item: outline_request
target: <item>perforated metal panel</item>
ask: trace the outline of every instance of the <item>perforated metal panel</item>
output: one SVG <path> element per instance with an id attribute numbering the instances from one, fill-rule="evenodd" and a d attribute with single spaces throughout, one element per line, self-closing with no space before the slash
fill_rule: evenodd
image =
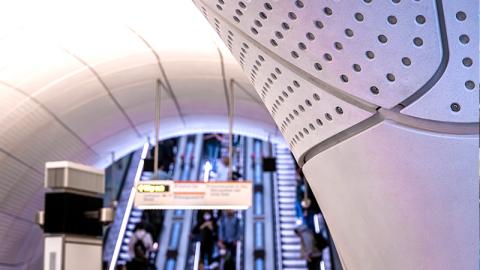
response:
<path id="1" fill-rule="evenodd" d="M 415 102 L 401 111 L 403 113 L 417 117 L 440 121 L 457 122 L 468 122 L 473 123 L 478 122 L 479 78 L 479 10 L 478 1 L 464 0 L 459 1 L 443 1 L 444 8 L 445 42 L 448 43 L 448 63 L 443 74 L 425 95 L 421 97 Z"/>
<path id="2" fill-rule="evenodd" d="M 428 1 L 208 1 L 198 1 L 203 5 L 213 8 L 221 19 L 227 21 L 280 57 L 320 80 L 332 91 L 342 91 L 369 102 L 388 108 L 393 107 L 422 87 L 434 74 L 439 67 L 443 55 L 436 4 L 434 0 Z"/>
<path id="3" fill-rule="evenodd" d="M 374 108 L 362 104 L 358 107 L 348 103 L 337 97 L 327 90 L 330 86 L 318 81 L 301 71 L 293 70 L 291 64 L 277 57 L 250 37 L 239 31 L 236 26 L 226 22 L 209 7 L 202 6 L 201 8 L 205 16 L 215 28 L 217 32 L 237 59 L 259 94 L 297 159 L 310 148 L 322 141 L 364 120 L 373 114 Z"/>

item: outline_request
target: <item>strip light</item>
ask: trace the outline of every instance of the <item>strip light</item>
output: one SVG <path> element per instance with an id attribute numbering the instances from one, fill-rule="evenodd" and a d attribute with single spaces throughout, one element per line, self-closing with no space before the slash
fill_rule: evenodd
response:
<path id="1" fill-rule="evenodd" d="M 141 159 L 137 167 L 137 170 L 134 181 L 134 184 L 130 193 L 125 213 L 123 218 L 118 236 L 116 242 L 115 247 L 111 261 L 109 266 L 109 270 L 115 270 L 116 264 L 117 263 L 120 250 L 128 221 L 132 209 L 135 196 L 135 185 L 140 179 L 143 170 L 145 157 L 146 158 L 149 146 L 148 142 L 144 144 L 142 152 Z"/>

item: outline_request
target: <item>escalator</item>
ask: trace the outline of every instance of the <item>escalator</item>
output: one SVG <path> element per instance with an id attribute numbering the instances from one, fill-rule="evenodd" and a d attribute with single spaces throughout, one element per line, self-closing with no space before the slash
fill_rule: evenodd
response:
<path id="1" fill-rule="evenodd" d="M 193 210 L 166 210 L 165 216 L 159 240 L 159 248 L 155 264 L 157 269 L 174 270 L 184 270 L 187 263 L 188 257 L 188 248 L 193 214 Z M 195 180 L 199 179 L 201 156 L 202 152 L 203 134 L 198 134 L 191 136 L 180 138 L 179 149 L 175 163 L 179 164 L 174 172 L 173 179 L 177 181 Z"/>

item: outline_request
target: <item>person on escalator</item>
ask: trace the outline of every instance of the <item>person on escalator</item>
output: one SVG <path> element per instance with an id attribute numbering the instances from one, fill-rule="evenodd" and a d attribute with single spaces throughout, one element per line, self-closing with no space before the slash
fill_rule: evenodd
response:
<path id="1" fill-rule="evenodd" d="M 228 157 L 224 157 L 220 160 L 222 161 L 218 163 L 216 176 L 215 179 L 215 180 L 220 181 L 224 181 L 228 180 L 229 176 L 228 173 L 228 169 L 230 162 L 229 158 Z"/>
<path id="2" fill-rule="evenodd" d="M 211 210 L 199 210 L 197 214 L 197 223 L 193 229 L 193 235 L 195 240 L 201 242 L 200 249 L 200 269 L 202 269 L 205 262 L 207 266 L 213 262 L 213 256 L 214 246 L 216 242 L 218 230 L 217 223 Z"/>
<path id="3" fill-rule="evenodd" d="M 150 269 L 149 254 L 152 249 L 153 243 L 152 237 L 150 233 L 146 231 L 145 226 L 142 222 L 138 223 L 132 236 L 129 243 L 129 254 L 131 259 L 127 266 L 127 270 L 146 270 Z"/>
<path id="4" fill-rule="evenodd" d="M 219 230 L 219 240 L 218 244 L 221 251 L 225 249 L 225 255 L 224 270 L 234 270 L 236 263 L 236 255 L 237 243 L 241 240 L 242 232 L 242 225 L 240 220 L 235 214 L 235 210 L 227 210 L 220 219 Z"/>
<path id="5" fill-rule="evenodd" d="M 319 249 L 316 240 L 314 232 L 304 224 L 301 224 L 294 229 L 295 233 L 300 237 L 301 243 L 302 256 L 307 262 L 307 266 L 308 270 L 320 270 L 320 263 L 322 260 L 322 250 Z"/>

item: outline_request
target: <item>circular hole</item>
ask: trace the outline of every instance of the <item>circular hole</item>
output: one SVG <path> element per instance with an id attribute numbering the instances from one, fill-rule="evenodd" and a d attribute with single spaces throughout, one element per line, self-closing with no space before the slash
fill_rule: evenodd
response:
<path id="1" fill-rule="evenodd" d="M 260 12 L 259 15 L 259 17 L 263 19 L 267 19 L 267 15 L 263 12 Z"/>
<path id="2" fill-rule="evenodd" d="M 296 140 L 300 140 L 299 139 L 298 135 L 295 135 Z"/>
<path id="3" fill-rule="evenodd" d="M 461 107 L 459 103 L 454 102 L 454 103 L 451 104 L 450 107 L 452 111 L 456 112 L 460 111 Z"/>
<path id="4" fill-rule="evenodd" d="M 400 3 L 400 0 L 392 0 L 392 2 L 396 4 Z"/>
<path id="5" fill-rule="evenodd" d="M 298 81 L 294 80 L 293 82 L 294 86 L 298 88 L 299 86 L 300 88 L 300 83 L 299 85 Z"/>
<path id="6" fill-rule="evenodd" d="M 290 119 L 293 120 L 294 118 L 295 117 L 291 114 L 289 114 Z"/>
<path id="7" fill-rule="evenodd" d="M 472 66 L 473 62 L 471 58 L 467 57 L 462 59 L 462 63 L 465 67 L 469 67 Z"/>
<path id="8" fill-rule="evenodd" d="M 341 115 L 342 113 L 343 115 L 343 109 L 341 107 L 337 106 L 335 109 L 336 112 Z"/>
<path id="9" fill-rule="evenodd" d="M 292 20 L 296 20 L 297 19 L 297 15 L 293 12 L 289 12 L 288 15 L 288 17 Z"/>
<path id="10" fill-rule="evenodd" d="M 245 9 L 246 7 L 245 3 L 244 3 L 241 1 L 238 3 L 240 7 Z"/>
<path id="11" fill-rule="evenodd" d="M 329 113 L 325 113 L 325 118 L 330 121 L 333 119 L 332 117 Z"/>
<path id="12" fill-rule="evenodd" d="M 276 37 L 280 39 L 283 39 L 283 34 L 281 32 L 277 31 L 276 30 L 275 35 Z"/>
<path id="13" fill-rule="evenodd" d="M 308 129 L 304 128 L 303 127 L 303 131 L 307 136 L 309 133 Z"/>
<path id="14" fill-rule="evenodd" d="M 272 8 L 271 4 L 267 2 L 267 3 L 264 4 L 265 9 L 270 10 L 272 10 Z"/>
<path id="15" fill-rule="evenodd" d="M 361 66 L 358 64 L 354 64 L 353 67 L 354 71 L 359 72 L 361 71 Z"/>
<path id="16" fill-rule="evenodd" d="M 310 100 L 306 99 L 305 102 L 306 105 L 310 107 L 311 105 L 312 107 L 312 104 Z"/>
<path id="17" fill-rule="evenodd" d="M 260 60 L 260 61 L 264 62 L 265 60 L 263 56 L 262 55 L 258 55 L 258 57 Z"/>
<path id="18" fill-rule="evenodd" d="M 318 126 L 322 126 L 323 124 L 323 123 L 320 119 L 316 119 L 316 122 Z"/>
<path id="19" fill-rule="evenodd" d="M 475 83 L 473 81 L 469 80 L 465 82 L 465 88 L 467 88 L 469 90 L 473 90 L 474 87 L 475 89 Z"/>
<path id="20" fill-rule="evenodd" d="M 295 92 L 294 91 L 292 87 L 291 86 L 287 86 L 287 90 L 291 93 Z"/>
<path id="21" fill-rule="evenodd" d="M 312 131 L 315 130 L 315 126 L 311 123 L 310 122 L 309 127 Z"/>
<path id="22" fill-rule="evenodd" d="M 313 96 L 314 100 L 319 101 L 320 100 L 320 96 L 319 95 L 315 93 L 314 95 L 313 93 Z"/>
<path id="23" fill-rule="evenodd" d="M 299 134 L 301 138 L 304 138 L 304 136 L 302 132 L 300 130 Z"/>
<path id="24" fill-rule="evenodd" d="M 332 12 L 331 8 L 327 7 L 326 6 L 323 10 L 325 14 L 329 16 L 332 15 L 333 12 Z"/>
<path id="25" fill-rule="evenodd" d="M 253 34 L 258 34 L 258 30 L 257 32 L 256 28 L 252 27 L 251 30 Z"/>
<path id="26" fill-rule="evenodd" d="M 315 38 L 314 34 L 310 32 L 307 32 L 306 35 L 307 39 L 312 40 L 316 39 Z"/>
<path id="27" fill-rule="evenodd" d="M 242 43 L 242 46 L 247 49 L 249 49 L 249 48 L 248 44 L 244 43 Z"/>
<path id="28" fill-rule="evenodd" d="M 406 57 L 403 57 L 401 61 L 402 61 L 402 62 L 405 66 L 409 66 L 411 65 L 411 61 L 410 58 Z"/>
<path id="29" fill-rule="evenodd" d="M 301 112 L 304 112 L 305 110 L 303 106 L 301 105 L 298 106 L 298 107 Z"/>
<path id="30" fill-rule="evenodd" d="M 254 24 L 259 27 L 262 27 L 263 26 L 261 22 L 258 20 L 254 20 Z"/>
<path id="31" fill-rule="evenodd" d="M 273 73 L 271 73 L 271 77 L 275 80 L 277 79 L 277 76 Z"/>
<path id="32" fill-rule="evenodd" d="M 277 40 L 271 39 L 270 42 L 272 46 L 278 46 L 278 43 L 275 41 Z"/>
<path id="33" fill-rule="evenodd" d="M 469 36 L 465 34 L 463 34 L 459 36 L 459 41 L 463 44 L 468 44 L 470 40 Z"/>
<path id="34" fill-rule="evenodd" d="M 282 73 L 280 69 L 277 67 L 276 66 L 275 71 L 277 74 L 281 74 Z"/>
<path id="35" fill-rule="evenodd" d="M 222 10 L 224 9 L 218 4 L 216 5 L 217 9 Z"/>
<path id="36" fill-rule="evenodd" d="M 284 102 L 284 100 L 282 96 L 278 96 L 278 99 L 282 102 Z"/>
<path id="37" fill-rule="evenodd" d="M 378 95 L 379 94 L 379 90 L 378 87 L 374 86 L 371 86 L 370 89 L 371 93 L 375 95 Z"/>
<path id="38" fill-rule="evenodd" d="M 395 16 L 391 15 L 392 16 L 388 16 L 387 20 L 390 24 L 395 25 L 397 22 L 397 18 Z"/>
<path id="39" fill-rule="evenodd" d="M 355 34 L 354 33 L 352 29 L 348 28 L 344 30 L 346 31 L 345 32 L 346 36 L 351 37 Z"/>
<path id="40" fill-rule="evenodd" d="M 284 91 L 282 91 L 283 96 L 286 98 L 288 97 L 288 94 Z"/>
<path id="41" fill-rule="evenodd" d="M 354 14 L 355 19 L 359 22 L 362 22 L 364 19 L 364 17 L 362 13 L 357 12 L 357 13 Z"/>
<path id="42" fill-rule="evenodd" d="M 348 79 L 347 75 L 343 74 L 340 76 L 340 77 L 343 82 L 347 83 L 348 81 Z"/>
<path id="43" fill-rule="evenodd" d="M 383 44 L 387 42 L 388 40 L 386 36 L 384 35 L 379 35 L 378 38 L 379 42 L 383 43 Z"/>
<path id="44" fill-rule="evenodd" d="M 415 19 L 418 24 L 424 24 L 426 22 L 426 18 L 422 15 L 417 15 Z"/>
<path id="45" fill-rule="evenodd" d="M 317 28 L 322 29 L 324 26 L 322 22 L 318 20 L 317 19 L 314 23 Z"/>
<path id="46" fill-rule="evenodd" d="M 469 80 L 465 82 L 465 87 L 469 90 L 473 90 L 475 87 L 475 83 L 471 80 Z"/>
<path id="47" fill-rule="evenodd" d="M 283 22 L 282 24 L 282 28 L 285 30 L 289 30 L 290 28 L 288 24 L 289 23 Z"/>
<path id="48" fill-rule="evenodd" d="M 233 16 L 233 18 L 237 23 L 241 21 L 240 20 L 237 16 Z"/>
<path id="49" fill-rule="evenodd" d="M 237 15 L 242 16 L 243 14 L 243 12 L 241 10 L 237 9 L 235 11 Z"/>
<path id="50" fill-rule="evenodd" d="M 332 61 L 332 56 L 330 54 L 326 53 L 325 52 L 324 57 L 327 61 Z"/>
<path id="51" fill-rule="evenodd" d="M 319 71 L 323 70 L 322 69 L 322 68 L 321 64 L 317 63 L 315 63 L 314 66 L 315 69 Z"/>
<path id="52" fill-rule="evenodd" d="M 304 50 L 306 50 L 307 47 L 306 46 L 304 43 L 301 42 L 299 43 L 298 44 L 299 49 Z"/>
<path id="53" fill-rule="evenodd" d="M 363 0 L 364 2 L 368 4 L 372 2 L 372 0 Z"/>
<path id="54" fill-rule="evenodd" d="M 299 8 L 303 8 L 304 7 L 304 3 L 301 1 L 297 0 L 296 2 L 295 0 L 295 5 Z"/>
<path id="55" fill-rule="evenodd" d="M 462 21 L 464 21 L 465 20 L 467 16 L 465 12 L 461 11 L 460 11 L 456 13 L 456 16 L 457 20 Z"/>
<path id="56" fill-rule="evenodd" d="M 218 0 L 219 3 L 223 5 L 224 4 L 224 0 Z"/>
<path id="57" fill-rule="evenodd" d="M 299 56 L 297 52 L 295 51 L 291 51 L 291 56 L 294 58 L 298 58 Z"/>
<path id="58" fill-rule="evenodd" d="M 371 51 L 366 51 L 366 57 L 370 59 L 373 59 L 375 56 L 373 52 Z"/>
<path id="59" fill-rule="evenodd" d="M 395 77 L 394 74 L 390 73 L 389 72 L 386 76 L 387 80 L 391 82 L 395 81 Z"/>
<path id="60" fill-rule="evenodd" d="M 254 68 L 257 72 L 258 71 L 258 67 L 255 65 L 254 64 Z"/>
<path id="61" fill-rule="evenodd" d="M 415 37 L 413 41 L 416 46 L 418 46 L 418 47 L 423 45 L 423 40 L 421 38 L 417 37 Z"/>
<path id="62" fill-rule="evenodd" d="M 339 42 L 335 42 L 334 45 L 337 50 L 342 50 L 343 49 L 343 45 Z"/>
<path id="63" fill-rule="evenodd" d="M 278 100 L 276 100 L 276 105 L 280 106 L 280 101 Z M 274 107 L 277 108 L 277 106 Z"/>
<path id="64" fill-rule="evenodd" d="M 269 78 L 267 78 L 267 80 L 269 84 L 273 84 L 273 81 Z"/>

